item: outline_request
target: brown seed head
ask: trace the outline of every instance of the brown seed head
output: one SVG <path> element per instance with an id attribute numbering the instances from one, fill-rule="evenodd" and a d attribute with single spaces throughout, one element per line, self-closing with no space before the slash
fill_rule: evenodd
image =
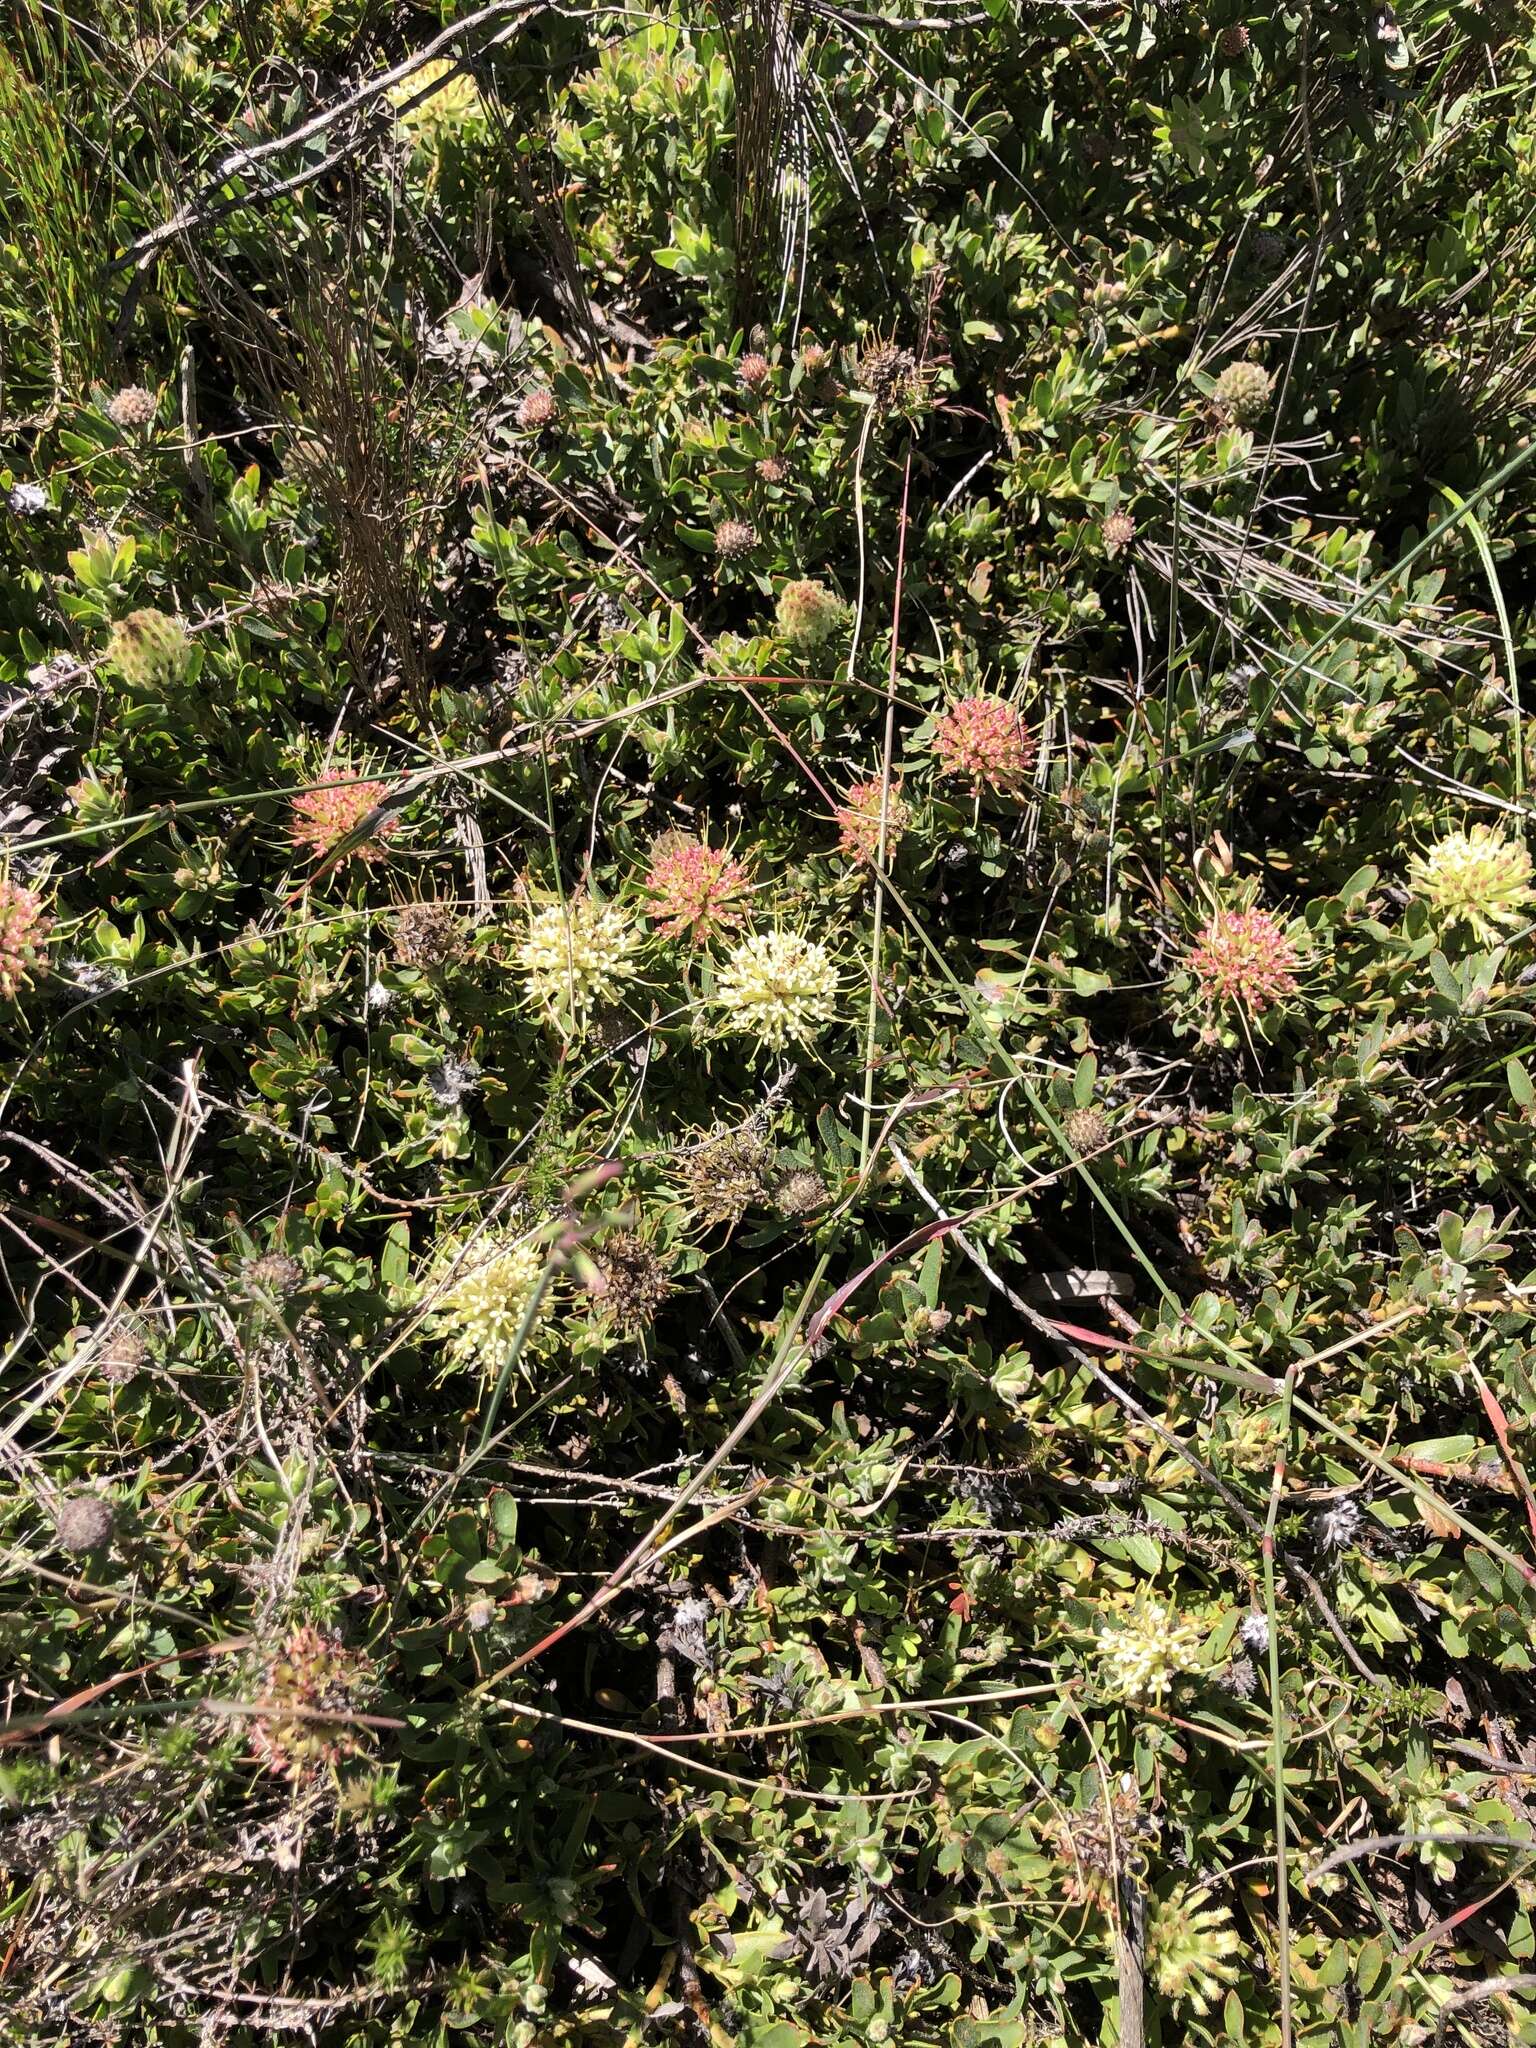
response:
<path id="1" fill-rule="evenodd" d="M 552 391 L 544 387 L 537 387 L 526 394 L 519 404 L 516 417 L 518 426 L 526 432 L 541 432 L 552 426 L 559 416 L 559 405 Z"/>
<path id="2" fill-rule="evenodd" d="M 142 1331 L 134 1321 L 125 1319 L 117 1322 L 107 1334 L 96 1355 L 95 1364 L 102 1377 L 117 1385 L 130 1381 L 148 1360 L 148 1344 Z"/>
<path id="3" fill-rule="evenodd" d="M 279 1251 L 269 1251 L 247 1262 L 243 1270 L 243 1278 L 248 1292 L 254 1297 L 282 1304 L 291 1299 L 303 1287 L 306 1277 L 302 1264 L 289 1254 Z"/>
<path id="4" fill-rule="evenodd" d="M 715 551 L 722 561 L 737 561 L 749 555 L 759 544 L 756 529 L 749 523 L 736 517 L 726 517 L 717 524 L 714 533 Z"/>
<path id="5" fill-rule="evenodd" d="M 270 1771 L 295 1783 L 359 1751 L 362 1745 L 358 1731 L 346 1724 L 353 1698 L 367 1677 L 367 1660 L 344 1645 L 339 1637 L 306 1623 L 294 1630 L 266 1663 L 260 1703 L 262 1714 L 251 1725 L 251 1750 Z"/>
<path id="6" fill-rule="evenodd" d="M 154 424 L 157 410 L 157 401 L 154 393 L 142 386 L 130 385 L 119 390 L 106 404 L 105 411 L 112 423 L 124 432 L 143 432 Z"/>
<path id="7" fill-rule="evenodd" d="M 1062 1128 L 1075 1153 L 1082 1157 L 1099 1152 L 1111 1141 L 1112 1127 L 1100 1108 L 1091 1105 L 1072 1110 L 1063 1120 Z"/>
<path id="8" fill-rule="evenodd" d="M 1129 548 L 1136 534 L 1136 522 L 1130 514 L 1118 509 L 1106 515 L 1101 525 L 1101 537 L 1107 554 L 1114 556 Z"/>
<path id="9" fill-rule="evenodd" d="M 71 1553 L 84 1553 L 104 1548 L 111 1541 L 116 1525 L 116 1511 L 113 1503 L 98 1494 L 83 1492 L 68 1497 L 59 1505 L 55 1520 L 55 1537 L 60 1548 Z"/>
<path id="10" fill-rule="evenodd" d="M 774 1199 L 780 1214 L 790 1220 L 802 1219 L 824 1207 L 830 1198 L 829 1191 L 821 1177 L 811 1169 L 795 1168 L 786 1175 L 777 1188 Z"/>

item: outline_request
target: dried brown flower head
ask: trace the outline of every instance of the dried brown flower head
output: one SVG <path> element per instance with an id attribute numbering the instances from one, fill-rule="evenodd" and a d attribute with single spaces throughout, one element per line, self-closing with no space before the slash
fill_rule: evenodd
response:
<path id="1" fill-rule="evenodd" d="M 594 1257 L 600 1278 L 599 1307 L 624 1333 L 635 1335 L 647 1330 L 671 1292 L 670 1263 L 648 1238 L 633 1230 L 610 1231 Z"/>
<path id="2" fill-rule="evenodd" d="M 732 1131 L 718 1131 L 683 1157 L 682 1168 L 689 1202 L 699 1219 L 706 1224 L 736 1224 L 749 1208 L 766 1203 L 773 1195 L 777 1162 L 773 1147 L 750 1127 Z"/>
<path id="3" fill-rule="evenodd" d="M 879 341 L 868 346 L 859 357 L 855 373 L 856 386 L 873 397 L 877 410 L 884 412 L 911 401 L 918 395 L 920 383 L 916 358 L 911 350 L 901 347 L 893 341 Z"/>
<path id="4" fill-rule="evenodd" d="M 393 928 L 393 951 L 396 961 L 401 965 L 426 969 L 438 968 L 459 959 L 464 949 L 465 931 L 463 920 L 449 905 L 433 901 L 419 901 L 404 906 L 396 915 Z"/>
<path id="5" fill-rule="evenodd" d="M 296 1783 L 357 1752 L 363 1747 L 357 1730 L 345 1724 L 369 1669 L 360 1653 L 348 1649 L 337 1636 L 306 1623 L 295 1629 L 267 1661 L 259 1704 L 261 1710 L 251 1729 L 251 1751 L 269 1770 Z"/>
<path id="6" fill-rule="evenodd" d="M 1065 1868 L 1063 1888 L 1069 1900 L 1107 1910 L 1113 1900 L 1116 1870 L 1122 1870 L 1156 1832 L 1155 1822 L 1141 1812 L 1136 1791 L 1121 1784 L 1106 1806 L 1101 1797 L 1084 1810 L 1058 1814 L 1042 1828 Z"/>

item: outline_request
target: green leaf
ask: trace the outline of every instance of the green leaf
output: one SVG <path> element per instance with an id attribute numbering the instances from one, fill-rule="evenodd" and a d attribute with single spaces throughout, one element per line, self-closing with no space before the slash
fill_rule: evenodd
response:
<path id="1" fill-rule="evenodd" d="M 1406 1446 L 1406 1452 L 1412 1456 L 1449 1464 L 1460 1463 L 1472 1457 L 1478 1447 L 1478 1439 L 1469 1433 L 1418 1440 Z"/>
<path id="2" fill-rule="evenodd" d="M 410 1234 L 409 1223 L 398 1221 L 387 1230 L 379 1261 L 380 1282 L 390 1293 L 398 1293 L 407 1287 L 411 1279 Z"/>
<path id="3" fill-rule="evenodd" d="M 923 1303 L 930 1310 L 937 1308 L 943 1260 L 943 1240 L 936 1240 L 928 1246 L 919 1269 L 918 1286 Z"/>
<path id="4" fill-rule="evenodd" d="M 1464 997 L 1463 984 L 1440 951 L 1436 950 L 1431 953 L 1429 965 L 1432 978 L 1439 993 L 1459 1009 Z"/>

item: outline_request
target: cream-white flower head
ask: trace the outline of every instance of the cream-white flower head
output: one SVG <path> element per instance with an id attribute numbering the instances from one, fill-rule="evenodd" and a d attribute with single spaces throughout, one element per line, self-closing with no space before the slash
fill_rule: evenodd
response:
<path id="1" fill-rule="evenodd" d="M 1529 917 L 1536 898 L 1532 885 L 1532 858 L 1524 845 L 1483 824 L 1474 824 L 1467 831 L 1452 833 L 1412 858 L 1408 877 L 1412 891 L 1439 920 L 1469 924 L 1479 938 L 1490 944 Z"/>
<path id="2" fill-rule="evenodd" d="M 1124 1701 L 1159 1701 L 1175 1675 L 1194 1668 L 1203 1640 L 1199 1626 L 1180 1618 L 1176 1610 L 1155 1600 L 1143 1598 L 1124 1618 L 1123 1625 L 1100 1634 L 1098 1649 L 1102 1676 L 1106 1690 Z"/>
<path id="3" fill-rule="evenodd" d="M 435 1305 L 440 1325 L 452 1354 L 460 1363 L 498 1368 L 518 1334 L 544 1269 L 544 1256 L 532 1241 L 481 1240 L 458 1251 L 453 1278 Z"/>
<path id="4" fill-rule="evenodd" d="M 835 1020 L 839 981 L 837 968 L 826 948 L 793 931 L 777 930 L 751 935 L 736 946 L 721 969 L 715 987 L 715 1001 L 723 1015 L 722 1028 L 731 1035 L 755 1037 L 769 1050 L 779 1051 L 788 1040 L 807 1044 Z"/>
<path id="5" fill-rule="evenodd" d="M 614 1000 L 635 977 L 633 957 L 643 941 L 641 931 L 619 907 L 582 894 L 534 913 L 516 955 L 529 999 L 563 1036 L 580 1036 L 596 1006 Z"/>

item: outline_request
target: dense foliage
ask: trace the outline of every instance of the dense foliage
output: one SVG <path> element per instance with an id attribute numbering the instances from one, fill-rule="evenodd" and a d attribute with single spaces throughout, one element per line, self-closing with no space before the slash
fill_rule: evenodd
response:
<path id="1" fill-rule="evenodd" d="M 1536 640 L 1536 34 L 1511 0 L 1281 6 L 742 0 L 633 10 L 289 0 L 10 5 L 0 49 L 0 1246 L 6 1289 L 0 2008 L 7 2039 L 132 2044 L 923 2044 L 1536 2042 L 1532 1140 L 1536 1127 L 1536 904 L 1522 683 Z"/>

